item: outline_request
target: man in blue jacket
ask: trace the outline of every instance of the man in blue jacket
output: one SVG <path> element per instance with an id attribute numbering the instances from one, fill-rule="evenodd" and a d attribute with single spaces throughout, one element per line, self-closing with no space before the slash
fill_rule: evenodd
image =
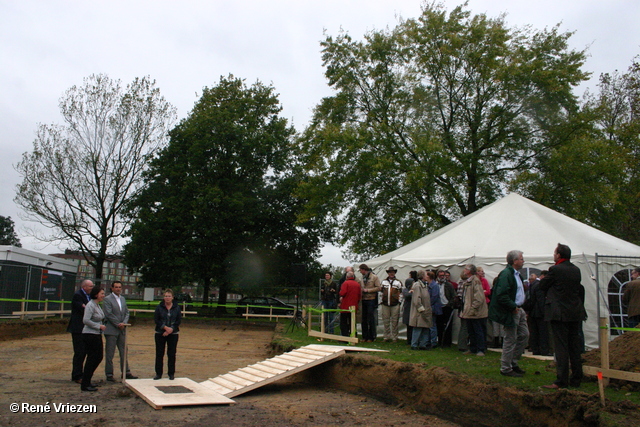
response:
<path id="1" fill-rule="evenodd" d="M 522 377 L 525 371 L 520 368 L 517 363 L 524 351 L 529 335 L 526 313 L 522 307 L 525 301 L 525 292 L 523 282 L 518 270 L 522 269 L 524 262 L 523 251 L 513 250 L 507 253 L 506 260 L 508 265 L 499 275 L 492 291 L 492 297 L 489 309 L 489 319 L 500 324 L 504 325 L 504 333 L 503 352 L 501 358 L 501 366 L 500 371 L 502 375 L 514 377 Z"/>

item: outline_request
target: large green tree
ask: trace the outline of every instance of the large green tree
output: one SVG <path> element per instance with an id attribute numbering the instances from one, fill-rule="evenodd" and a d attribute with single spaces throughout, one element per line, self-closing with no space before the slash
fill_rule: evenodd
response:
<path id="1" fill-rule="evenodd" d="M 614 72 L 601 75 L 596 93 L 586 95 L 582 110 L 574 119 L 575 125 L 570 132 L 560 132 L 557 137 L 564 139 L 564 143 L 553 146 L 536 158 L 529 169 L 519 174 L 512 186 L 537 201 L 623 239 L 640 244 L 640 231 L 637 226 L 640 216 L 635 202 L 640 196 L 640 89 L 640 65 L 637 57 L 625 73 Z"/>
<path id="2" fill-rule="evenodd" d="M 287 284 L 291 263 L 306 262 L 318 253 L 319 237 L 314 231 L 314 220 L 299 222 L 297 217 L 304 201 L 292 196 L 301 174 L 293 141 L 294 130 L 280 114 L 281 107 L 273 88 L 258 82 L 248 87 L 241 79 L 224 76 L 215 87 L 206 88 L 188 117 L 170 132 L 170 143 L 154 160 L 146 177 L 146 188 L 132 206 L 132 214 L 136 218 L 130 230 L 131 242 L 124 248 L 128 266 L 139 267 L 145 281 L 169 286 L 178 284 L 182 280 L 194 280 L 203 284 L 205 303 L 212 285 L 220 287 L 219 304 L 225 304 L 228 290 L 234 287 L 253 288 L 257 285 Z"/>
<path id="3" fill-rule="evenodd" d="M 123 234 L 129 225 L 129 219 L 123 214 L 124 206 L 140 190 L 143 172 L 149 159 L 166 141 L 168 129 L 175 123 L 175 110 L 160 93 L 154 82 L 147 77 L 136 79 L 125 87 L 102 73 L 84 79 L 83 85 L 71 87 L 60 101 L 60 110 L 64 121 L 63 125 L 40 125 L 31 152 L 24 153 L 16 168 L 23 180 L 17 187 L 16 203 L 24 209 L 27 219 L 43 224 L 50 234 L 36 235 L 39 240 L 50 242 L 65 242 L 80 250 L 90 265 L 94 267 L 98 280 L 102 277 L 103 264 L 109 252 L 116 252 Z"/>
<path id="4" fill-rule="evenodd" d="M 0 215 L 0 245 L 12 245 L 18 247 L 22 247 L 19 239 L 14 229 L 14 223 L 10 216 L 6 217 Z"/>
<path id="5" fill-rule="evenodd" d="M 572 89 L 587 77 L 581 70 L 585 57 L 584 52 L 569 49 L 567 42 L 571 34 L 559 32 L 557 27 L 540 31 L 508 28 L 502 17 L 490 18 L 483 14 L 473 15 L 463 5 L 448 12 L 441 5 L 427 4 L 418 18 L 400 22 L 395 29 L 371 32 L 361 41 L 354 41 L 347 33 L 327 37 L 322 43 L 324 64 L 329 85 L 337 92 L 317 105 L 312 122 L 302 137 L 310 179 L 301 184 L 300 193 L 309 198 L 307 216 L 320 215 L 337 243 L 346 245 L 352 258 L 373 256 L 396 248 L 474 211 L 498 198 L 515 172 L 529 164 L 535 154 L 547 148 L 551 141 L 549 137 L 579 108 Z"/>

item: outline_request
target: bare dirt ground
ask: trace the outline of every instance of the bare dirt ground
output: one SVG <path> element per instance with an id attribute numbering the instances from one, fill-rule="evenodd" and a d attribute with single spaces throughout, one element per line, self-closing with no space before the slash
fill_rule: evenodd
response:
<path id="1" fill-rule="evenodd" d="M 423 426 L 446 427 L 459 425 L 417 411 L 402 402 L 389 405 L 360 393 L 351 393 L 323 383 L 329 371 L 315 370 L 292 377 L 235 398 L 236 405 L 177 407 L 156 410 L 120 384 L 105 382 L 104 363 L 99 366 L 93 379 L 100 384 L 99 392 L 81 392 L 79 385 L 70 381 L 72 349 L 70 335 L 64 332 L 64 322 L 53 321 L 43 326 L 9 327 L 0 332 L 0 426 L 148 426 L 158 422 L 173 426 L 305 426 L 351 425 L 384 426 Z M 178 347 L 176 376 L 189 378 L 198 382 L 265 359 L 274 355 L 270 346 L 274 329 L 235 322 L 228 324 L 196 324 L 185 321 L 182 327 Z M 141 378 L 153 378 L 154 355 L 153 324 L 139 321 L 129 331 L 129 358 L 132 371 Z M 89 414 L 45 413 L 10 412 L 12 403 L 38 405 L 69 404 L 74 405 L 95 404 L 98 412 Z M 58 332 L 51 335 L 42 335 L 48 331 Z"/>

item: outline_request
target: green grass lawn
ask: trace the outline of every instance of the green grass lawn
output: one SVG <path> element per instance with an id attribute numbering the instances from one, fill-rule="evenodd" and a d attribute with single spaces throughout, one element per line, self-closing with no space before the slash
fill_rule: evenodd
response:
<path id="1" fill-rule="evenodd" d="M 553 390 L 542 389 L 541 386 L 553 383 L 556 378 L 554 362 L 523 357 L 518 364 L 527 372 L 522 378 L 506 377 L 499 373 L 501 353 L 489 350 L 483 358 L 475 355 L 464 355 L 454 346 L 450 348 L 438 348 L 427 351 L 421 351 L 411 350 L 403 339 L 395 343 L 383 342 L 379 337 L 377 342 L 369 343 L 358 343 L 357 346 L 361 347 L 388 350 L 388 353 L 371 353 L 376 357 L 402 362 L 420 364 L 427 368 L 435 366 L 446 368 L 451 371 L 467 375 L 484 381 L 506 385 L 533 392 L 552 393 L 558 393 Z M 289 328 L 287 324 L 283 323 L 284 328 L 278 328 L 275 339 L 285 346 L 290 345 L 297 347 L 313 344 L 346 345 L 337 341 L 327 340 L 319 342 L 317 338 L 308 336 L 305 328 Z M 640 393 L 618 390 L 613 387 L 606 387 L 605 392 L 606 398 L 615 401 L 627 400 L 640 406 Z M 590 394 L 599 394 L 598 383 L 589 377 L 577 390 Z"/>

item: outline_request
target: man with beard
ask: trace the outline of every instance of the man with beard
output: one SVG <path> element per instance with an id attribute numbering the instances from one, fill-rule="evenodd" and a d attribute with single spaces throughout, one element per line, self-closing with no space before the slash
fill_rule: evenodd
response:
<path id="1" fill-rule="evenodd" d="M 386 270 L 388 277 L 381 282 L 382 292 L 382 305 L 381 309 L 384 328 L 384 341 L 389 341 L 396 342 L 398 337 L 398 326 L 400 311 L 400 297 L 402 290 L 402 283 L 397 279 L 395 275 L 397 271 L 394 267 L 390 267 Z"/>

